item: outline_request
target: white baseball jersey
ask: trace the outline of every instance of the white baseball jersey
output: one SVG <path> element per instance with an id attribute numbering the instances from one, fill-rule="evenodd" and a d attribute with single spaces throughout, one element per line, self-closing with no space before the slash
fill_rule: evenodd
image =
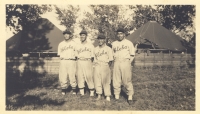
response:
<path id="1" fill-rule="evenodd" d="M 130 59 L 130 55 L 135 55 L 135 49 L 131 41 L 127 40 L 128 39 L 124 39 L 121 41 L 114 41 L 112 44 L 112 48 L 114 56 L 114 59 Z"/>
<path id="2" fill-rule="evenodd" d="M 102 47 L 97 46 L 94 51 L 95 58 L 95 62 L 99 62 L 97 61 L 102 62 L 108 62 L 113 60 L 113 53 L 111 48 L 106 45 Z"/>
<path id="3" fill-rule="evenodd" d="M 59 44 L 58 49 L 58 55 L 60 55 L 60 58 L 69 59 L 75 59 L 76 53 L 76 48 L 75 48 L 77 44 L 72 40 L 68 41 L 63 41 Z"/>
<path id="4" fill-rule="evenodd" d="M 84 58 L 89 59 L 93 57 L 94 57 L 94 47 L 91 43 L 87 42 L 83 42 L 85 43 L 81 43 L 76 46 L 76 51 L 78 59 L 79 58 Z"/>

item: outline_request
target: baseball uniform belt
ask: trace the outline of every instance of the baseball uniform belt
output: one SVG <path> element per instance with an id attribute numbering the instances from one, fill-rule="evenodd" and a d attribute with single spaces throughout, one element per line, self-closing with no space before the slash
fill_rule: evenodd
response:
<path id="1" fill-rule="evenodd" d="M 78 58 L 78 60 L 87 61 L 91 61 L 91 58 Z"/>
<path id="2" fill-rule="evenodd" d="M 67 58 L 69 59 L 63 58 L 60 60 L 74 60 L 75 61 L 77 59 Z"/>

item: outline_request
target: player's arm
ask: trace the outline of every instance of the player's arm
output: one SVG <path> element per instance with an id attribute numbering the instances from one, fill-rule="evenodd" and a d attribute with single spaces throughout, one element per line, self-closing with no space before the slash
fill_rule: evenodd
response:
<path id="1" fill-rule="evenodd" d="M 96 49 L 94 49 L 94 58 L 93 62 L 95 66 L 97 63 L 97 58 L 95 54 L 96 53 Z"/>
<path id="2" fill-rule="evenodd" d="M 130 61 L 132 64 L 132 62 L 135 57 L 135 49 L 131 41 L 129 48 L 130 48 L 129 52 L 130 50 Z"/>
<path id="3" fill-rule="evenodd" d="M 75 56 L 75 60 L 79 59 L 78 58 L 78 51 L 77 53 L 78 48 L 75 42 L 74 50 Z"/>
<path id="4" fill-rule="evenodd" d="M 62 61 L 61 55 L 60 57 L 61 51 L 61 45 L 59 43 L 58 48 L 58 53 L 57 54 L 60 58 Z"/>
<path id="5" fill-rule="evenodd" d="M 111 67 L 113 63 L 114 58 L 113 57 L 113 51 L 109 46 L 109 56 L 108 54 L 109 58 L 109 66 Z"/>
<path id="6" fill-rule="evenodd" d="M 93 63 L 94 59 L 94 47 L 95 46 L 91 45 L 91 60 Z"/>

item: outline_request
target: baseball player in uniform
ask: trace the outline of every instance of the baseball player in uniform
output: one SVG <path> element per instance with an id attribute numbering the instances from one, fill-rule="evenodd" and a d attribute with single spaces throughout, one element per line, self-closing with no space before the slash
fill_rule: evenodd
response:
<path id="1" fill-rule="evenodd" d="M 92 62 L 94 59 L 94 45 L 93 47 L 92 43 L 87 42 L 87 32 L 84 30 L 80 32 L 80 38 L 81 42 L 77 47 L 76 49 L 77 53 L 77 73 L 78 87 L 80 91 L 80 93 L 83 97 L 84 94 L 85 82 L 87 83 L 88 87 L 90 90 L 90 96 L 94 96 L 94 87 L 93 70 L 93 66 Z"/>
<path id="2" fill-rule="evenodd" d="M 76 91 L 75 91 L 77 84 L 75 76 L 76 70 L 76 52 L 75 48 L 76 44 L 71 38 L 71 32 L 67 30 L 63 32 L 64 37 L 65 37 L 64 41 L 60 42 L 60 44 L 58 46 L 58 54 L 60 57 L 59 75 L 59 79 L 61 88 L 62 89 L 62 93 L 64 96 L 69 85 L 71 85 L 73 92 L 73 94 L 76 94 Z"/>
<path id="3" fill-rule="evenodd" d="M 112 43 L 112 47 L 114 58 L 113 76 L 113 83 L 115 99 L 119 99 L 119 95 L 121 91 L 121 85 L 123 85 L 126 89 L 127 90 L 126 92 L 128 96 L 128 102 L 129 104 L 133 103 L 132 97 L 134 93 L 132 81 L 132 77 L 131 62 L 133 61 L 135 53 L 135 50 L 133 44 L 129 40 L 125 39 L 125 33 L 124 29 L 120 28 L 117 30 L 117 34 L 118 40 Z"/>
<path id="4" fill-rule="evenodd" d="M 109 101 L 110 101 L 111 90 L 110 86 L 111 82 L 111 74 L 109 65 L 110 64 L 108 63 L 113 61 L 113 58 L 112 49 L 106 45 L 106 37 L 102 34 L 100 34 L 97 39 L 98 39 L 99 45 L 99 46 L 95 48 L 94 53 L 95 56 L 94 57 L 95 68 L 94 69 L 94 75 L 95 89 L 98 96 L 97 100 L 99 100 L 100 99 L 102 94 L 102 90 L 104 90 L 104 95 L 106 96 L 106 100 Z"/>

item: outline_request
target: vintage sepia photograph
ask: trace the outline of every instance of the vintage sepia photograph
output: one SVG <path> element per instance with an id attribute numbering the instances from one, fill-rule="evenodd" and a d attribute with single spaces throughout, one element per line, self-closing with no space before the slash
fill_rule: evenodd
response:
<path id="1" fill-rule="evenodd" d="M 196 60 L 196 5 L 168 5 L 162 4 L 158 5 L 130 4 L 124 5 L 98 4 L 78 5 L 66 4 L 5 4 L 6 40 L 6 63 L 5 84 L 5 111 L 92 111 L 195 111 L 196 94 L 196 76 L 195 72 Z"/>

